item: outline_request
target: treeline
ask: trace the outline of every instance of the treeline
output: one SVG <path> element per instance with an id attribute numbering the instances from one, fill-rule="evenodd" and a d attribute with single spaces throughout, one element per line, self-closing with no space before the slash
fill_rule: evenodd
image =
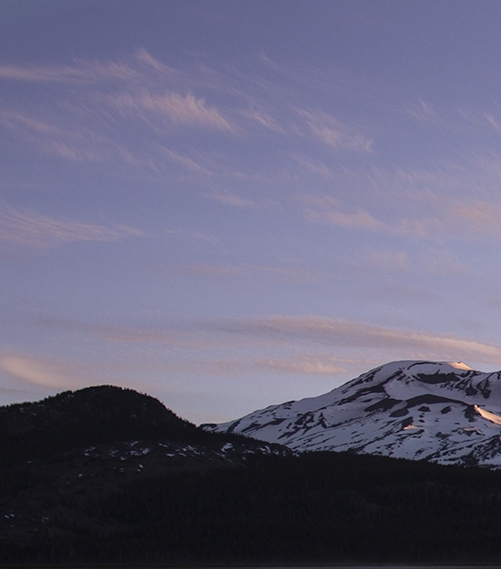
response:
<path id="1" fill-rule="evenodd" d="M 0 543 L 4 562 L 69 563 L 164 563 L 265 564 L 378 563 L 497 564 L 501 562 L 501 473 L 474 468 L 442 467 L 433 464 L 341 453 L 312 453 L 295 458 L 261 458 L 254 465 L 244 468 L 169 473 L 165 476 L 134 482 L 125 489 L 89 504 L 85 514 L 96 519 L 95 531 L 77 532 L 74 523 L 55 520 L 36 541 L 23 547 Z"/>

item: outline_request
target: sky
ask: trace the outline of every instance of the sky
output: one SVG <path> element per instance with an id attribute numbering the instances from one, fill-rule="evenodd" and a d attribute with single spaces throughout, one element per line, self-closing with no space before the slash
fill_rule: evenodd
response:
<path id="1" fill-rule="evenodd" d="M 272 404 L 323 394 L 374 367 L 395 360 L 462 361 L 479 371 L 501 370 L 501 33 L 501 2 L 491 0 L 1 0 L 0 13 L 0 405 L 37 400 L 62 391 L 103 384 L 121 385 L 155 396 L 178 415 L 196 423 L 227 421 Z"/>

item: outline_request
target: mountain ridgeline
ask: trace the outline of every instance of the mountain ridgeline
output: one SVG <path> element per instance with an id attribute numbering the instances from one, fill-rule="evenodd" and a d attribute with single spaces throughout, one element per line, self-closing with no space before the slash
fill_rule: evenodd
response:
<path id="1" fill-rule="evenodd" d="M 272 406 L 252 413 L 240 419 L 219 425 L 205 425 L 205 429 L 213 432 L 238 433 L 265 441 L 282 444 L 296 451 L 345 451 L 451 464 L 501 468 L 501 372 L 491 373 L 478 372 L 461 363 L 402 361 L 387 364 L 372 370 L 324 395 Z"/>
<path id="2" fill-rule="evenodd" d="M 6 564 L 284 564 L 363 564 L 372 563 L 499 564 L 501 560 L 501 528 L 498 521 L 501 504 L 501 470 L 497 470 L 500 429 L 499 376 L 476 372 L 459 363 L 395 362 L 371 371 L 324 396 L 274 406 L 225 425 L 198 427 L 180 418 L 155 399 L 126 388 L 103 386 L 62 393 L 39 402 L 0 407 L 0 562 Z M 409 460 L 392 458 L 383 454 L 413 458 Z"/>
<path id="3" fill-rule="evenodd" d="M 248 453 L 265 453 L 269 452 L 290 453 L 285 447 L 261 442 L 238 435 L 212 434 L 179 417 L 155 398 L 129 389 L 106 385 L 86 388 L 76 391 L 66 391 L 38 402 L 15 404 L 0 408 L 0 452 L 3 464 L 16 463 L 24 459 L 41 459 L 82 448 L 97 448 L 125 444 L 137 446 L 143 441 L 156 445 L 167 442 L 191 448 L 197 447 L 201 455 L 207 450 L 221 446 L 225 448 L 242 448 Z"/>

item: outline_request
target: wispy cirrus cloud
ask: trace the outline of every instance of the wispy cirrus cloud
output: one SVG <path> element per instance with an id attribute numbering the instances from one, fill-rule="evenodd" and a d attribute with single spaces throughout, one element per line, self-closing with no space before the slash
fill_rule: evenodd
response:
<path id="1" fill-rule="evenodd" d="M 293 282 L 310 282 L 319 280 L 319 275 L 309 270 L 298 268 L 282 267 L 266 266 L 246 264 L 240 265 L 188 265 L 177 267 L 176 271 L 189 276 L 199 277 L 199 276 L 223 278 L 228 277 L 262 278 L 281 279 Z"/>
<path id="2" fill-rule="evenodd" d="M 296 200 L 301 208 L 303 217 L 309 222 L 325 224 L 348 229 L 355 229 L 407 238 L 414 238 L 430 241 L 440 241 L 444 239 L 456 239 L 490 237 L 501 238 L 501 226 L 499 222 L 501 214 L 501 206 L 491 201 L 481 201 L 442 196 L 431 193 L 422 197 L 421 209 L 428 210 L 428 214 L 419 216 L 419 211 L 413 211 L 412 205 L 416 202 L 416 196 L 408 196 L 404 195 L 400 197 L 401 211 L 391 211 L 393 198 L 391 194 L 379 196 L 381 200 L 387 200 L 388 206 L 385 219 L 364 208 L 354 207 L 350 203 L 341 201 L 329 195 L 304 195 Z"/>
<path id="3" fill-rule="evenodd" d="M 19 131 L 23 128 L 26 133 L 37 133 L 41 135 L 63 137 L 68 136 L 69 134 L 68 130 L 42 120 L 30 116 L 24 113 L 17 111 L 0 110 L 0 123 L 4 127 L 14 132 Z"/>
<path id="4" fill-rule="evenodd" d="M 76 60 L 73 65 L 30 66 L 0 65 L 0 79 L 31 82 L 42 82 L 75 83 L 93 83 L 104 80 L 137 81 L 141 79 L 143 74 L 139 71 L 131 67 L 130 64 L 124 62 L 120 63 L 114 62 L 104 63 L 96 61 L 92 61 Z"/>
<path id="5" fill-rule="evenodd" d="M 74 162 L 119 163 L 134 167 L 145 167 L 158 173 L 170 161 L 192 171 L 196 170 L 197 162 L 174 147 L 173 141 L 166 141 L 171 155 L 161 150 L 169 131 L 176 132 L 181 128 L 189 129 L 200 128 L 228 134 L 235 134 L 240 129 L 231 117 L 232 112 L 227 106 L 223 112 L 214 104 L 207 102 L 215 90 L 204 91 L 204 97 L 194 93 L 206 84 L 202 73 L 184 72 L 170 67 L 153 58 L 146 50 L 140 49 L 127 61 L 77 61 L 65 66 L 26 66 L 0 65 L 0 78 L 16 81 L 47 82 L 55 97 L 32 101 L 28 112 L 23 104 L 9 107 L 4 101 L 0 110 L 0 124 L 15 136 L 34 145 L 44 153 Z M 142 144 L 137 143 L 138 120 L 143 122 L 142 127 L 155 137 L 145 138 Z M 209 174 L 210 169 L 200 165 L 199 173 Z M 77 93 L 74 87 L 75 83 L 80 85 Z M 56 87 L 49 83 L 59 83 Z"/>
<path id="6" fill-rule="evenodd" d="M 118 241 L 128 237 L 140 237 L 146 235 L 141 231 L 131 227 L 120 225 L 114 225 L 106 226 L 79 222 L 71 220 L 60 220 L 41 215 L 31 211 L 18 211 L 9 207 L 3 207 L 0 211 L 0 240 L 19 245 L 38 247 L 48 247 L 63 243 L 83 241 Z"/>
<path id="7" fill-rule="evenodd" d="M 327 354 L 297 354 L 287 358 L 282 356 L 258 357 L 248 357 L 244 356 L 221 360 L 217 359 L 203 359 L 198 361 L 182 362 L 175 364 L 169 364 L 169 369 L 179 372 L 209 375 L 218 377 L 225 376 L 230 377 L 236 374 L 243 376 L 261 374 L 265 372 L 276 374 L 320 376 L 332 376 L 349 373 L 350 368 L 357 365 L 360 367 L 360 362 Z M 376 365 L 373 361 L 367 365 Z"/>
<path id="8" fill-rule="evenodd" d="M 361 209 L 353 213 L 346 213 L 332 209 L 328 211 L 311 210 L 306 213 L 306 219 L 313 222 L 324 222 L 334 226 L 361 229 L 369 231 L 384 232 L 389 231 L 388 227 L 365 210 Z"/>
<path id="9" fill-rule="evenodd" d="M 302 170 L 328 180 L 334 179 L 336 176 L 336 174 L 331 167 L 330 169 L 326 164 L 319 160 L 312 160 L 311 158 L 307 158 L 298 154 L 296 154 L 291 158 L 299 165 Z"/>
<path id="10" fill-rule="evenodd" d="M 233 350 L 237 347 L 242 350 L 265 346 L 274 353 L 270 360 L 295 361 L 296 356 L 313 365 L 322 349 L 322 362 L 331 357 L 330 364 L 341 367 L 378 354 L 381 361 L 392 359 L 413 359 L 466 360 L 501 365 L 501 348 L 494 344 L 448 334 L 436 334 L 407 329 L 386 327 L 350 320 L 306 315 L 302 316 L 276 315 L 250 318 L 217 319 L 180 321 L 157 326 L 119 324 L 115 325 L 36 317 L 38 324 L 55 332 L 62 331 L 80 334 L 91 339 L 129 345 L 167 345 L 185 349 L 187 355 L 192 349 L 195 360 L 200 360 L 196 350 Z M 252 358 L 263 362 L 269 359 L 263 356 Z M 332 351 L 325 355 L 325 345 Z"/>
<path id="11" fill-rule="evenodd" d="M 304 195 L 296 201 L 301 205 L 304 218 L 308 221 L 314 223 L 322 223 L 338 227 L 361 230 L 370 232 L 390 234 L 406 237 L 414 237 L 430 239 L 445 236 L 446 230 L 444 221 L 439 215 L 435 218 L 401 218 L 390 222 L 379 219 L 366 209 L 357 207 L 354 212 L 352 206 L 328 195 Z"/>
<path id="12" fill-rule="evenodd" d="M 208 350 L 221 348 L 222 344 L 219 339 L 195 334 L 190 330 L 175 325 L 171 326 L 160 326 L 124 323 L 100 323 L 49 316 L 37 315 L 34 319 L 35 324 L 56 335 L 61 333 L 74 335 L 84 340 L 91 341 L 106 342 L 112 344 L 130 346 L 157 346 L 195 350 Z"/>
<path id="13" fill-rule="evenodd" d="M 314 375 L 321 375 L 332 376 L 340 374 L 346 374 L 351 366 L 354 362 L 346 359 L 324 354 L 315 356 L 306 354 L 302 354 L 286 358 L 257 358 L 253 363 L 259 367 L 269 370 L 276 371 L 287 374 Z"/>
<path id="14" fill-rule="evenodd" d="M 322 345 L 328 345 L 332 347 L 360 348 L 384 350 L 387 355 L 391 354 L 398 359 L 466 359 L 501 364 L 501 348 L 495 345 L 449 335 L 433 334 L 409 330 L 397 329 L 365 324 L 357 322 L 312 316 L 271 316 L 262 318 L 231 320 L 203 324 L 204 327 L 211 327 L 216 331 L 271 340 L 278 343 L 304 343 Z"/>
<path id="15" fill-rule="evenodd" d="M 303 118 L 313 135 L 324 144 L 332 147 L 336 150 L 345 150 L 355 152 L 370 153 L 372 150 L 373 140 L 357 132 L 357 130 L 347 125 L 323 111 L 316 111 L 314 112 L 300 109 L 296 109 L 297 114 Z"/>
<path id="16" fill-rule="evenodd" d="M 317 195 L 315 196 L 303 196 L 297 200 L 303 208 L 303 214 L 306 220 L 315 223 L 326 223 L 331 225 L 340 227 L 361 229 L 369 231 L 387 231 L 388 229 L 384 223 L 378 220 L 364 209 L 359 209 L 354 212 L 342 212 L 341 205 L 337 199 L 326 195 Z"/>
<path id="17" fill-rule="evenodd" d="M 447 302 L 446 296 L 438 292 L 417 286 L 394 282 L 367 287 L 363 294 L 368 298 L 394 306 L 400 304 L 407 305 L 412 302 L 412 306 L 421 306 L 428 311 L 431 305 L 437 307 Z"/>
<path id="18" fill-rule="evenodd" d="M 130 381 L 126 374 L 132 370 L 143 373 L 146 366 L 143 362 L 140 366 L 131 360 L 117 362 L 113 361 L 104 362 L 98 359 L 94 361 L 84 360 L 77 360 L 55 356 L 28 355 L 24 352 L 8 351 L 1 351 L 0 356 L 0 374 L 7 377 L 16 388 L 12 390 L 33 395 L 33 386 L 47 388 L 52 391 L 70 390 L 79 389 L 95 385 L 119 385 L 123 387 L 128 386 L 138 389 L 141 384 L 141 380 Z M 37 397 L 40 392 L 36 391 Z"/>
<path id="19" fill-rule="evenodd" d="M 103 64 L 95 62 L 85 62 L 81 61 L 72 66 L 26 66 L 0 65 L 0 77 L 6 80 L 10 80 L 36 82 L 57 82 L 80 83 L 87 83 L 105 79 L 118 79 L 122 80 L 139 79 L 140 75 L 126 64 Z"/>
<path id="20" fill-rule="evenodd" d="M 119 143 L 88 127 L 79 126 L 75 128 L 62 127 L 47 119 L 43 120 L 18 111 L 12 111 L 0 110 L 0 125 L 16 137 L 33 145 L 46 154 L 59 157 L 69 161 L 82 163 L 87 162 L 101 163 L 117 161 L 131 165 L 136 165 L 147 162 L 143 157 L 139 158 L 135 156 Z"/>
<path id="21" fill-rule="evenodd" d="M 175 152 L 169 149 L 164 147 L 159 147 L 160 151 L 167 156 L 169 160 L 184 169 L 198 174 L 202 174 L 208 177 L 212 177 L 215 173 L 214 171 L 195 160 L 189 156 Z"/>
<path id="22" fill-rule="evenodd" d="M 240 208 L 248 208 L 253 209 L 257 208 L 257 204 L 253 201 L 247 198 L 242 197 L 232 192 L 226 191 L 218 191 L 209 193 L 203 195 L 209 199 L 220 203 L 224 205 Z"/>
<path id="23" fill-rule="evenodd" d="M 244 117 L 249 119 L 253 121 L 263 127 L 271 131 L 284 134 L 285 130 L 280 124 L 278 120 L 269 114 L 259 110 L 255 109 L 250 109 L 241 113 Z"/>
<path id="24" fill-rule="evenodd" d="M 390 271 L 395 271 L 405 273 L 411 272 L 413 270 L 413 266 L 407 255 L 404 251 L 372 251 L 368 254 L 370 266 L 372 267 L 385 272 Z"/>
<path id="25" fill-rule="evenodd" d="M 452 217 L 465 227 L 478 234 L 485 234 L 500 238 L 501 236 L 501 226 L 500 222 L 501 216 L 501 205 L 493 203 L 474 201 L 469 202 L 459 202 L 452 204 L 450 213 Z"/>
<path id="26" fill-rule="evenodd" d="M 407 253 L 403 251 L 383 251 L 373 250 L 368 253 L 367 259 L 363 262 L 371 267 L 386 272 L 393 271 L 404 273 L 446 275 L 453 274 L 468 274 L 468 268 L 449 252 L 443 249 L 433 249 L 427 252 L 412 257 Z"/>
<path id="27" fill-rule="evenodd" d="M 437 120 L 438 114 L 436 110 L 432 108 L 430 104 L 422 100 L 421 100 L 416 103 L 412 105 L 408 106 L 407 111 L 408 115 L 415 119 L 419 121 L 428 122 L 432 121 Z"/>
<path id="28" fill-rule="evenodd" d="M 202 98 L 197 98 L 191 92 L 184 95 L 174 92 L 155 93 L 145 90 L 138 93 L 126 93 L 110 95 L 102 95 L 100 99 L 120 114 L 150 121 L 153 116 L 167 121 L 173 125 L 195 126 L 209 128 L 229 132 L 233 132 L 235 128 L 215 107 L 211 106 Z"/>
<path id="29" fill-rule="evenodd" d="M 35 357 L 17 353 L 4 353 L 0 355 L 0 371 L 15 379 L 32 384 L 40 385 L 52 388 L 72 388 L 83 387 L 89 384 L 90 377 L 84 374 L 80 375 L 75 373 L 75 364 L 42 357 Z"/>
<path id="30" fill-rule="evenodd" d="M 182 74 L 175 69 L 156 60 L 143 48 L 138 48 L 130 60 L 105 62 L 93 60 L 75 59 L 71 65 L 34 65 L 28 66 L 0 64 L 0 78 L 15 81 L 79 84 L 90 84 L 104 82 L 135 82 L 144 83 L 153 72 L 159 77 L 173 79 L 179 79 Z"/>
<path id="31" fill-rule="evenodd" d="M 501 366 L 501 349 L 494 344 L 448 334 L 435 334 L 413 330 L 373 325 L 355 321 L 313 316 L 264 316 L 253 318 L 187 320 L 154 325 L 107 324 L 37 317 L 37 323 L 49 334 L 78 337 L 81 342 L 114 344 L 119 351 L 126 346 L 126 359 L 134 360 L 133 354 L 148 353 L 148 360 L 155 369 L 176 374 L 204 377 L 211 376 L 259 376 L 264 372 L 283 375 L 349 378 L 390 360 L 415 360 L 464 361 L 476 364 Z M 0 370 L 28 379 L 33 374 L 32 380 L 51 382 L 52 372 L 41 359 L 0 359 Z M 59 368 L 54 368 L 56 381 L 64 381 Z M 416 291 L 408 290 L 407 294 L 415 295 Z M 83 366 L 82 376 L 87 375 Z"/>

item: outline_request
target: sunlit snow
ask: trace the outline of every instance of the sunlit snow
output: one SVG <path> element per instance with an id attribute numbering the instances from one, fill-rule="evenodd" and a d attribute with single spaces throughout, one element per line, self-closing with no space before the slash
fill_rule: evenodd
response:
<path id="1" fill-rule="evenodd" d="M 474 409 L 484 418 L 496 424 L 501 425 L 501 416 L 495 414 L 491 412 L 485 410 L 481 408 L 476 405 L 474 405 Z"/>
<path id="2" fill-rule="evenodd" d="M 269 442 L 278 442 L 298 451 L 329 450 L 379 454 L 402 458 L 423 459 L 446 464 L 477 464 L 501 469 L 501 374 L 477 372 L 462 362 L 411 361 L 392 362 L 370 371 L 323 395 L 269 407 L 250 414 L 240 419 L 213 427 L 217 431 L 229 430 Z"/>

